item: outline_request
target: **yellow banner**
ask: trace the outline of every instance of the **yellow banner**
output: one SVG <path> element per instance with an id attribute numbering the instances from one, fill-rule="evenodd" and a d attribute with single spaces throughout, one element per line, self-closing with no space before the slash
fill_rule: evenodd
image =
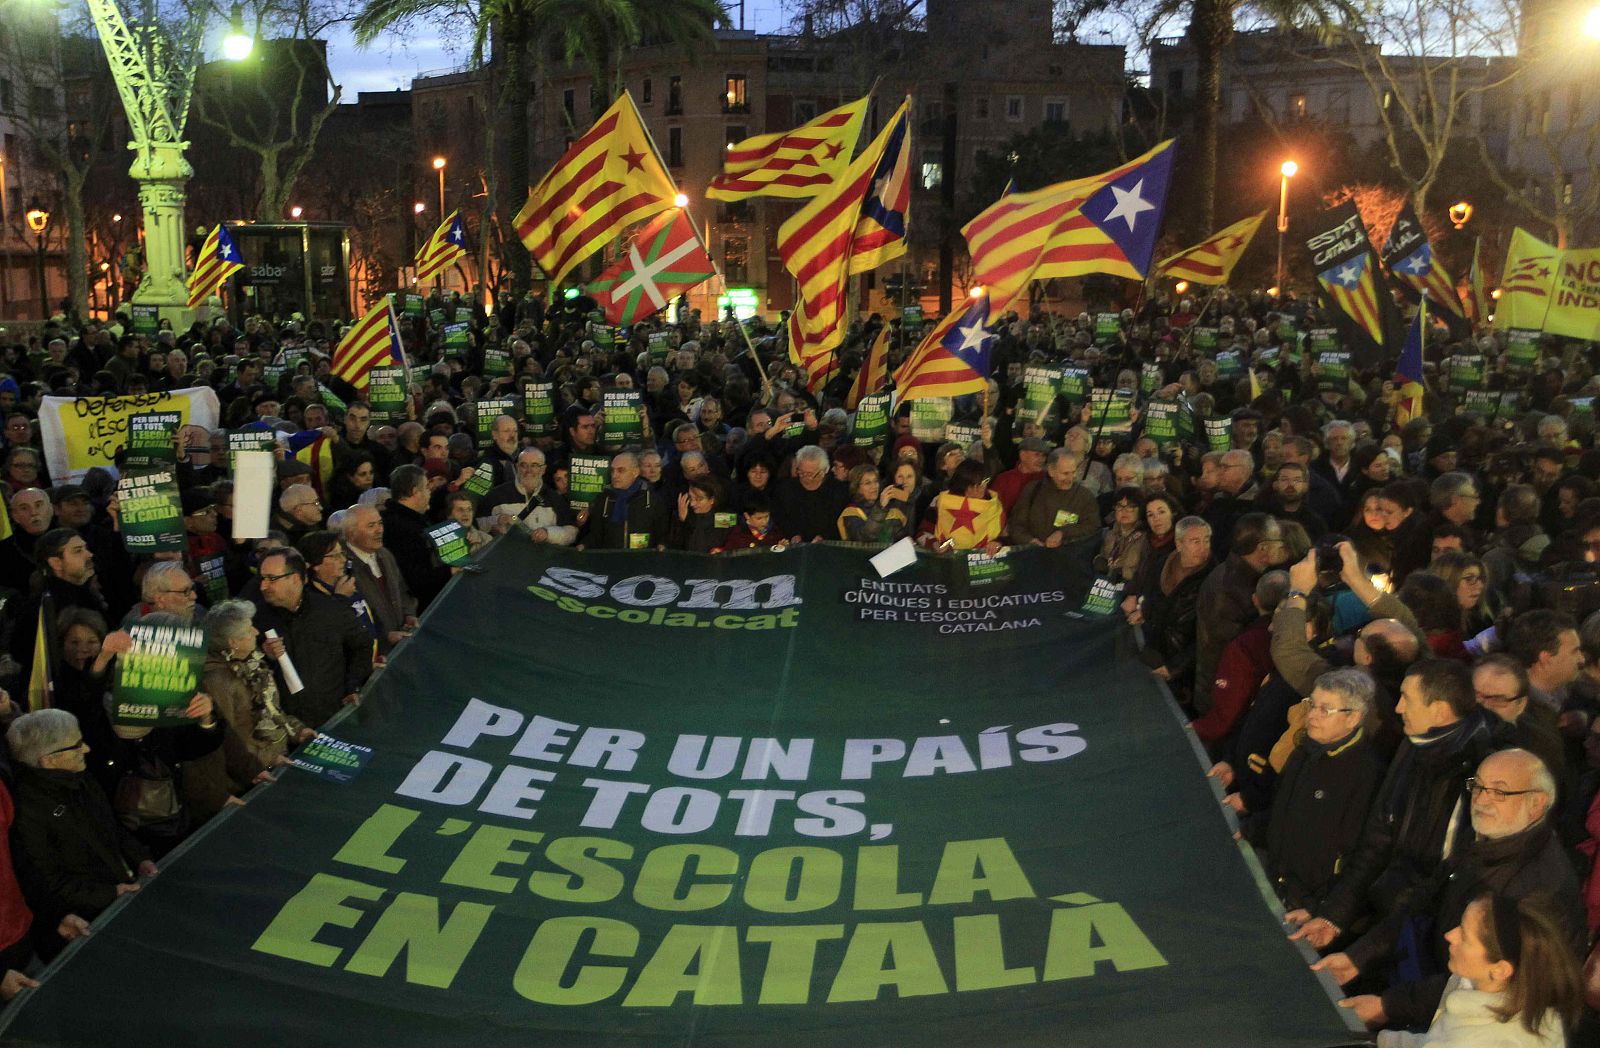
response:
<path id="1" fill-rule="evenodd" d="M 1560 251 L 1550 302 L 1543 329 L 1546 333 L 1587 340 L 1600 340 L 1600 248 Z"/>
<path id="2" fill-rule="evenodd" d="M 174 391 L 115 397 L 44 397 L 40 411 L 40 430 L 47 468 L 53 483 L 77 482 L 90 467 L 115 467 L 115 453 L 127 445 L 129 416 L 150 412 L 178 412 L 182 425 L 194 424 L 213 431 L 219 424 L 219 404 L 215 391 L 203 386 Z"/>
<path id="3" fill-rule="evenodd" d="M 1512 236 L 1501 281 L 1501 294 L 1495 310 L 1494 329 L 1502 331 L 1514 329 L 1543 330 L 1560 252 L 1553 246 L 1517 227 Z"/>

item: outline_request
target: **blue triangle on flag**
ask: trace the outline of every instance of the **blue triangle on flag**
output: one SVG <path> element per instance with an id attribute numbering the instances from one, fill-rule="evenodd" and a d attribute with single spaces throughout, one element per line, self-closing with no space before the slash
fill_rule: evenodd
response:
<path id="1" fill-rule="evenodd" d="M 1121 251 L 1129 263 L 1142 274 L 1148 271 L 1159 232 L 1171 176 L 1174 150 L 1170 145 L 1154 157 L 1105 185 L 1084 203 L 1081 213 L 1093 222 Z"/>
<path id="2" fill-rule="evenodd" d="M 987 295 L 983 295 L 968 306 L 961 320 L 949 329 L 940 340 L 941 347 L 981 375 L 987 377 L 990 373 L 990 351 L 997 334 L 988 329 L 989 300 Z"/>

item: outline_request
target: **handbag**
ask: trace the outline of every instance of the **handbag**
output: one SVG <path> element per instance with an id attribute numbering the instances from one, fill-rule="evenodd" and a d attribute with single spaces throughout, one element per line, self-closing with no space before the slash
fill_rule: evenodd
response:
<path id="1" fill-rule="evenodd" d="M 182 809 L 176 782 L 170 767 L 155 754 L 141 750 L 132 765 L 117 783 L 112 801 L 114 810 L 120 822 L 130 830 L 137 830 L 173 821 L 179 817 Z"/>

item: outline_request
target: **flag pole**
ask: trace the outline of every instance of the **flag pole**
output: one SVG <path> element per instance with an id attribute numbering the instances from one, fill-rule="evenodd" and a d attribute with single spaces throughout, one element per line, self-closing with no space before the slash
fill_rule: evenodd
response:
<path id="1" fill-rule="evenodd" d="M 685 195 L 685 205 L 680 209 L 694 234 L 706 251 L 707 258 L 711 261 L 714 275 L 721 279 L 726 289 L 727 282 L 706 239 L 702 234 L 695 223 Z M 763 384 L 764 389 L 770 393 L 771 381 L 747 332 L 735 314 L 735 324 L 742 334 L 751 358 L 755 363 Z M 639 123 L 644 132 L 647 141 L 658 163 L 664 171 L 670 170 L 660 151 L 647 122 L 640 115 Z M 629 95 L 625 88 L 623 94 Z M 633 104 L 629 94 L 630 105 Z M 678 188 L 674 182 L 674 189 Z"/>

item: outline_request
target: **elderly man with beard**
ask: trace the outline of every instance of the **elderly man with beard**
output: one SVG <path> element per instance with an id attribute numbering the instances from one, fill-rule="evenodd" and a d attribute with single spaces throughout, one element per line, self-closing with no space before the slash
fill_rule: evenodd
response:
<path id="1" fill-rule="evenodd" d="M 539 448 L 525 448 L 516 457 L 514 479 L 490 490 L 482 500 L 480 526 L 495 535 L 506 533 L 515 522 L 521 522 L 534 542 L 547 542 L 558 545 L 571 545 L 577 538 L 578 530 L 570 502 L 547 481 L 547 456 Z"/>
<path id="2" fill-rule="evenodd" d="M 793 541 L 812 541 L 836 536 L 838 518 L 850 499 L 844 484 L 831 474 L 828 452 L 816 445 L 806 445 L 796 452 L 794 462 L 794 476 L 776 482 L 773 498 L 773 517 L 780 530 Z"/>
<path id="3" fill-rule="evenodd" d="M 177 561 L 161 561 L 150 565 L 141 582 L 141 602 L 133 607 L 123 621 L 124 629 L 150 613 L 164 613 L 176 615 L 186 623 L 193 621 L 197 600 L 195 584 L 182 563 Z"/>
<path id="4" fill-rule="evenodd" d="M 1389 979 L 1384 993 L 1355 996 L 1341 1002 L 1371 1027 L 1426 1027 L 1437 1009 L 1448 976 L 1445 932 L 1459 925 L 1468 903 L 1485 892 L 1516 901 L 1540 895 L 1548 902 L 1578 959 L 1586 946 L 1587 926 L 1577 878 L 1548 817 L 1555 798 L 1556 783 L 1548 768 L 1530 751 L 1508 748 L 1485 757 L 1467 783 L 1473 839 L 1458 845 L 1432 878 L 1399 909 L 1384 918 L 1344 952 L 1327 956 L 1312 967 L 1329 972 L 1343 985 L 1397 961 L 1397 949 L 1408 938 L 1409 955 Z"/>

